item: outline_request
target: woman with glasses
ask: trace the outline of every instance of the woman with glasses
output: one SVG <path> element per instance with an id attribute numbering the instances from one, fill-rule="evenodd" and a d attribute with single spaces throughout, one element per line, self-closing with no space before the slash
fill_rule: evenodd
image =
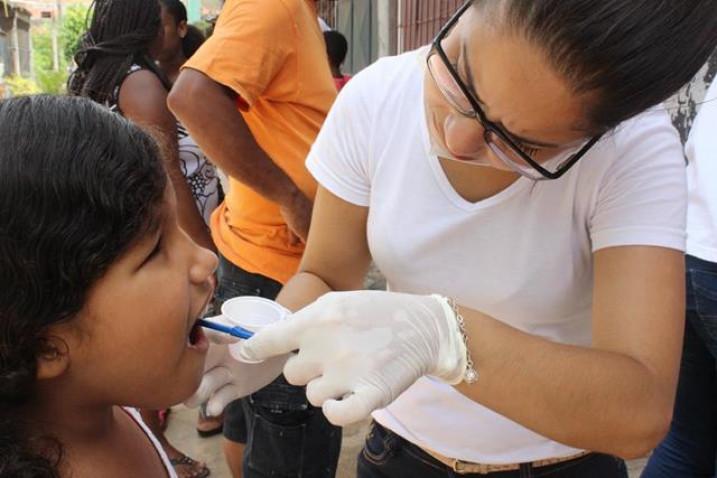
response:
<path id="1" fill-rule="evenodd" d="M 296 311 L 292 319 L 264 330 L 242 345 L 242 357 L 253 361 L 298 350 L 283 367 L 288 381 L 307 385 L 307 395 L 335 424 L 349 424 L 372 414 L 374 423 L 359 459 L 358 477 L 627 477 L 623 459 L 643 456 L 657 444 L 669 426 L 679 362 L 684 307 L 685 167 L 680 141 L 660 103 L 695 75 L 717 44 L 717 0 L 476 0 L 465 3 L 427 48 L 380 60 L 355 77 L 338 98 L 307 160 L 308 167 L 320 184 L 301 270 L 284 288 L 277 300 Z M 358 291 L 371 258 L 386 276 L 390 292 Z M 217 390 L 209 405 L 220 409 L 227 397 L 221 372 L 208 371 L 202 391 Z"/>

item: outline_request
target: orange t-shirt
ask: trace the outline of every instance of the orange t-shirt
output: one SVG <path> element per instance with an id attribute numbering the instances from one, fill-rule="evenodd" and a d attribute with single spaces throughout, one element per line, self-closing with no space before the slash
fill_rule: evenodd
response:
<path id="1" fill-rule="evenodd" d="M 336 96 L 336 91 L 328 63 L 323 37 L 319 28 L 314 0 L 228 0 L 224 6 L 213 34 L 184 66 L 200 71 L 240 95 L 238 106 L 257 143 L 309 198 L 314 198 L 316 183 L 305 168 L 305 159 Z M 230 177 L 230 188 L 225 200 L 211 217 L 212 236 L 221 254 L 233 263 L 250 272 L 260 274 L 284 283 L 296 272 L 304 247 L 300 245 L 290 245 L 288 228 L 280 213 L 279 207 L 239 181 Z M 241 160 L 241 151 L 237 151 L 237 161 Z"/>

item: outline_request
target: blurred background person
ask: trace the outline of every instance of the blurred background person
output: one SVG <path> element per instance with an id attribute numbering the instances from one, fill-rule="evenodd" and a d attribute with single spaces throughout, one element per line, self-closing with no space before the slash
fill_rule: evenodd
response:
<path id="1" fill-rule="evenodd" d="M 350 75 L 342 74 L 341 67 L 345 60 L 348 49 L 348 43 L 344 35 L 335 30 L 323 31 L 331 71 L 337 90 L 340 91 L 347 82 L 351 79 Z"/>
<path id="2" fill-rule="evenodd" d="M 336 96 L 314 0 L 230 0 L 225 3 L 212 35 L 184 67 L 169 97 L 170 106 L 202 148 L 230 178 L 226 199 L 212 217 L 211 231 L 221 257 L 218 273 L 217 304 L 236 295 L 253 295 L 273 299 L 289 278 L 297 271 L 308 233 L 316 185 L 305 167 L 305 159 Z M 282 376 L 262 390 L 230 405 L 225 410 L 224 449 L 228 464 L 234 476 L 281 476 L 332 477 L 336 471 L 342 430 L 329 424 L 321 411 L 308 404 L 303 387 L 291 386 Z"/>

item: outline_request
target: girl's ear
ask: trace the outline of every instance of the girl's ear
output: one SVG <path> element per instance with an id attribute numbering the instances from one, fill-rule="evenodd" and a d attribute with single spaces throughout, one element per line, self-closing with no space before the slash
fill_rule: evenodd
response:
<path id="1" fill-rule="evenodd" d="M 57 378 L 62 375 L 68 370 L 70 363 L 70 359 L 69 348 L 65 340 L 58 336 L 49 336 L 45 338 L 43 347 L 37 358 L 37 379 L 40 380 Z"/>
<path id="2" fill-rule="evenodd" d="M 186 37 L 188 30 L 188 26 L 186 21 L 180 21 L 177 27 L 177 31 L 178 35 L 182 40 Z"/>

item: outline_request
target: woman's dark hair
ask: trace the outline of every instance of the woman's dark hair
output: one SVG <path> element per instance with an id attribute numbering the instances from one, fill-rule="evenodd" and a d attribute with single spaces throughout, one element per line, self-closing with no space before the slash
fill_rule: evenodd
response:
<path id="1" fill-rule="evenodd" d="M 494 12 L 513 30 L 544 49 L 545 53 L 555 68 L 569 80 L 575 92 L 596 95 L 588 110 L 590 125 L 599 130 L 606 130 L 668 98 L 695 75 L 717 45 L 717 0 L 474 0 L 475 4 L 489 14 Z"/>
<path id="2" fill-rule="evenodd" d="M 75 56 L 77 67 L 68 81 L 68 93 L 79 96 L 86 96 L 102 104 L 112 100 L 114 90 L 128 73 L 132 64 L 138 64 L 150 70 L 158 76 L 167 89 L 172 86 L 148 54 L 151 44 L 157 40 L 161 26 L 161 12 L 158 0 L 94 0 L 90 8 L 90 26 L 81 39 L 79 49 Z"/>
<path id="3" fill-rule="evenodd" d="M 332 65 L 339 69 L 346 57 L 348 49 L 348 44 L 344 35 L 337 31 L 333 30 L 324 31 L 323 33 L 326 45 L 327 54 Z"/>
<path id="4" fill-rule="evenodd" d="M 125 119 L 84 98 L 36 96 L 15 98 L 0 102 L 0 136 L 4 139 L 0 152 L 0 308 L 0 478 L 57 477 L 56 467 L 62 456 L 60 445 L 50 438 L 30 437 L 20 409 L 31 399 L 35 387 L 38 355 L 48 351 L 46 336 L 48 326 L 72 319 L 83 307 L 89 289 L 123 253 L 157 223 L 166 184 L 166 177 L 157 145 L 148 135 Z"/>

